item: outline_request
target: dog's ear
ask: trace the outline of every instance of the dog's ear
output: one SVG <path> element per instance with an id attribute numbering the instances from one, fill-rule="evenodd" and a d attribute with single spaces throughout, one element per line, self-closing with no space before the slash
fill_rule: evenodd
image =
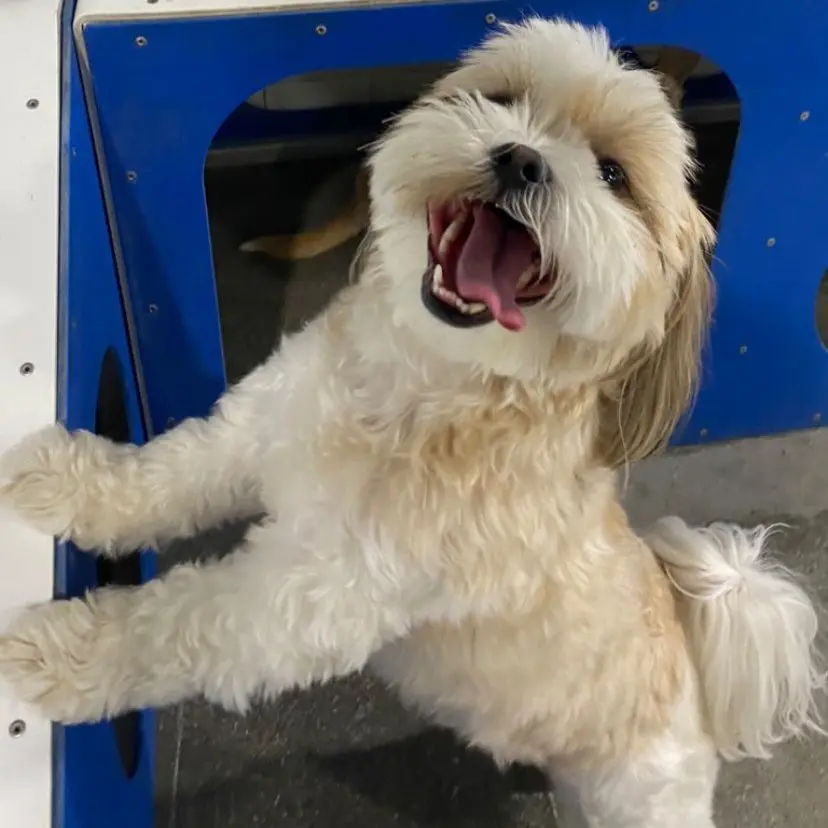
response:
<path id="1" fill-rule="evenodd" d="M 701 55 L 683 48 L 666 46 L 661 48 L 653 69 L 658 75 L 661 83 L 669 99 L 676 109 L 680 109 L 684 93 L 684 86 L 701 61 Z"/>
<path id="2" fill-rule="evenodd" d="M 678 423 L 693 401 L 699 375 L 701 351 L 708 332 L 713 300 L 713 284 L 708 265 L 708 258 L 714 242 L 713 228 L 694 203 L 677 242 L 681 263 L 674 298 L 667 317 L 664 335 L 659 344 L 643 348 L 626 362 L 602 391 L 599 454 L 603 462 L 613 468 L 644 458 L 665 446 Z"/>

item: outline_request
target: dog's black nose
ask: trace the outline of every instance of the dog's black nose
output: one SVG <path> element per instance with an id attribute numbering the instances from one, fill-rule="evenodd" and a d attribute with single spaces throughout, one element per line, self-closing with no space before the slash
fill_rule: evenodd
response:
<path id="1" fill-rule="evenodd" d="M 501 191 L 512 191 L 547 184 L 551 179 L 551 170 L 542 156 L 532 148 L 523 145 L 508 144 L 497 147 L 491 151 L 491 159 L 494 172 Z"/>

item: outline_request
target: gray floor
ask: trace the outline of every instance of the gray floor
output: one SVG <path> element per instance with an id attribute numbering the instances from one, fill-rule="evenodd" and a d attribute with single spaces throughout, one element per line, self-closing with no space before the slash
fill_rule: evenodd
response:
<path id="1" fill-rule="evenodd" d="M 484 755 L 461 748 L 449 734 L 423 724 L 405 712 L 389 694 L 366 678 L 358 678 L 291 695 L 242 719 L 198 703 L 161 714 L 158 766 L 158 828 L 333 828 L 553 828 L 554 822 L 543 779 L 531 769 L 518 768 L 502 776 Z M 348 189 L 348 172 L 339 161 L 262 170 L 219 171 L 207 176 L 229 377 L 238 378 L 268 354 L 281 329 L 292 330 L 317 312 L 343 280 L 353 245 L 292 269 L 236 253 L 239 242 L 258 232 L 318 223 Z M 769 439 L 658 458 L 636 468 L 630 480 L 626 497 L 635 519 L 642 522 L 671 511 L 692 520 L 730 519 L 786 522 L 790 527 L 777 541 L 784 559 L 807 574 L 815 593 L 828 605 L 828 444 L 828 432 Z M 745 763 L 725 769 L 719 804 L 720 828 L 804 827 L 828 825 L 828 739 L 783 748 L 770 764 Z M 169 561 L 195 555 L 219 554 L 232 546 L 242 528 L 232 528 L 173 551 Z M 311 194 L 302 210 L 285 193 Z"/>

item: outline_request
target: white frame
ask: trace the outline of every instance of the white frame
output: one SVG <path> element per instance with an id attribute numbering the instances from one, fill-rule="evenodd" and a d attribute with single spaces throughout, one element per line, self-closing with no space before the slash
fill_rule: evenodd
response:
<path id="1" fill-rule="evenodd" d="M 58 242 L 60 125 L 60 34 L 61 0 L 1 0 L 0 5 L 0 235 L 0 435 L 0 452 L 35 428 L 53 423 L 56 415 L 57 379 L 56 351 L 57 341 Z M 0 811 L 3 825 L 15 828 L 49 828 L 52 823 L 52 752 L 51 725 L 5 695 L 0 686 Z M 54 541 L 33 532 L 7 515 L 0 515 L 0 624 L 25 604 L 48 600 L 53 596 Z M 13 739 L 9 727 L 15 721 L 26 723 L 24 733 Z"/>

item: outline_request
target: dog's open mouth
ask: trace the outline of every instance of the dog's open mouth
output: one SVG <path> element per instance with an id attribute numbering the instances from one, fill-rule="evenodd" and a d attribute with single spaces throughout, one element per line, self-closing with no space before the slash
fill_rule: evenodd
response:
<path id="1" fill-rule="evenodd" d="M 498 207 L 488 202 L 472 201 L 454 205 L 430 206 L 428 212 L 429 238 L 429 267 L 423 279 L 422 298 L 425 307 L 440 320 L 456 327 L 473 327 L 495 321 L 508 330 L 519 331 L 525 326 L 525 317 L 520 307 L 534 304 L 548 294 L 553 280 L 549 273 L 541 274 L 541 256 L 536 242 L 529 230 Z"/>

